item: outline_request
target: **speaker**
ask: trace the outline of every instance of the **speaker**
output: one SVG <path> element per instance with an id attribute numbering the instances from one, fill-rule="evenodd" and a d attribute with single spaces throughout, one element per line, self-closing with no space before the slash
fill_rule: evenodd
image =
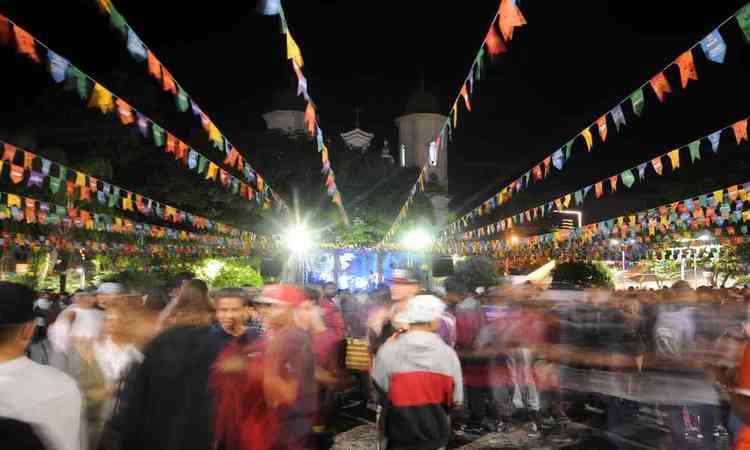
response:
<path id="1" fill-rule="evenodd" d="M 432 262 L 433 274 L 434 277 L 444 277 L 449 276 L 454 274 L 454 270 L 453 259 L 450 257 L 440 257 L 438 258 L 434 258 Z"/>
<path id="2" fill-rule="evenodd" d="M 263 277 L 277 277 L 281 276 L 283 268 L 283 264 L 281 260 L 277 259 L 263 258 L 261 261 L 261 266 L 260 270 Z"/>

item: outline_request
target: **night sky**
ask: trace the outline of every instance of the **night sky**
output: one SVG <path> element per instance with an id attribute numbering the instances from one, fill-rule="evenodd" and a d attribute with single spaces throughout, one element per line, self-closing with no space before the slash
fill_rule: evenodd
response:
<path id="1" fill-rule="evenodd" d="M 529 25 L 517 30 L 508 52 L 489 65 L 473 96 L 474 112 L 461 111 L 459 129 L 450 147 L 450 185 L 457 209 L 474 206 L 553 151 L 632 92 L 743 5 L 743 0 L 704 2 L 628 0 L 612 1 L 591 0 L 567 1 L 518 0 Z M 377 1 L 353 0 L 329 1 L 298 0 L 285 2 L 288 24 L 304 55 L 310 92 L 319 109 L 322 129 L 331 137 L 354 127 L 354 107 L 362 107 L 361 127 L 376 134 L 374 146 L 378 151 L 385 136 L 396 146 L 395 117 L 403 112 L 409 94 L 418 88 L 423 75 L 426 88 L 437 96 L 445 115 L 456 95 L 500 1 L 494 0 L 451 2 L 388 0 Z M 217 1 L 205 2 L 120 0 L 114 4 L 159 59 L 227 136 L 245 129 L 263 129 L 262 113 L 270 108 L 273 93 L 292 84 L 293 75 L 288 64 L 278 18 L 257 15 L 254 2 Z M 647 88 L 645 114 L 637 119 L 625 105 L 628 124 L 619 135 L 610 121 L 610 138 L 602 145 L 595 136 L 595 149 L 588 156 L 580 140 L 566 169 L 528 192 L 508 213 L 549 200 L 688 142 L 744 117 L 750 112 L 747 84 L 750 52 L 734 19 L 720 29 L 729 47 L 724 65 L 707 61 L 699 48 L 694 52 L 699 78 L 682 91 L 676 67 L 666 72 L 674 92 L 661 105 Z M 0 0 L 0 11 L 107 86 L 113 69 L 133 75 L 115 92 L 126 98 L 149 82 L 145 65 L 132 60 L 125 50 L 125 44 L 91 0 L 52 2 L 41 0 Z M 700 194 L 729 182 L 749 181 L 747 148 L 737 152 L 731 133 L 725 135 L 719 157 L 706 156 L 699 167 L 686 167 L 683 173 L 616 197 L 606 204 L 586 203 L 592 219 L 657 205 L 666 192 Z M 21 76 L 14 66 L 29 63 L 3 55 L 4 84 L 0 117 L 7 117 L 50 84 L 49 79 Z M 174 110 L 173 101 L 164 95 L 141 109 L 158 117 L 160 109 Z M 238 143 L 252 162 L 252 142 Z M 665 186 L 679 184 L 679 192 Z"/>

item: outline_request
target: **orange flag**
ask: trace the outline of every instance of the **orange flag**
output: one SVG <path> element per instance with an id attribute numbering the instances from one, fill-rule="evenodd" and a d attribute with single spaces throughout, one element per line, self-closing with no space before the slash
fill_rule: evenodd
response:
<path id="1" fill-rule="evenodd" d="M 502 0 L 498 11 L 499 19 L 499 27 L 504 39 L 507 41 L 512 40 L 514 27 L 526 25 L 526 21 L 520 10 L 516 4 L 515 0 Z"/>
<path id="2" fill-rule="evenodd" d="M 747 123 L 747 119 L 739 121 L 732 125 L 732 128 L 734 132 L 737 144 L 740 145 L 742 141 L 747 141 L 748 139 Z"/>
<path id="3" fill-rule="evenodd" d="M 601 182 L 599 182 L 595 184 L 595 190 L 596 198 L 600 198 L 603 194 L 603 183 Z"/>
<path id="4" fill-rule="evenodd" d="M 102 113 L 105 114 L 112 111 L 114 109 L 114 105 L 112 93 L 98 83 L 96 83 L 92 91 L 88 104 L 89 107 L 95 107 L 99 108 Z"/>
<path id="5" fill-rule="evenodd" d="M 316 113 L 314 108 L 311 102 L 308 102 L 305 110 L 304 117 L 304 121 L 307 126 L 308 133 L 312 136 L 316 135 L 315 134 L 316 128 Z"/>
<path id="6" fill-rule="evenodd" d="M 123 125 L 127 125 L 133 123 L 135 120 L 133 116 L 132 107 L 126 102 L 122 98 L 117 98 L 115 102 L 116 108 L 117 106 L 118 115 Z"/>
<path id="7" fill-rule="evenodd" d="M 164 92 L 165 91 L 171 92 L 175 95 L 177 94 L 177 90 L 175 82 L 170 72 L 166 68 L 162 67 L 163 80 L 162 78 Z"/>
<path id="8" fill-rule="evenodd" d="M 607 136 L 607 119 L 606 114 L 597 119 L 597 124 L 600 137 L 603 143 L 604 141 L 605 143 Z"/>
<path id="9" fill-rule="evenodd" d="M 150 50 L 147 50 L 147 54 L 148 70 L 150 74 L 154 76 L 157 80 L 161 80 L 162 77 L 161 72 L 161 64 L 156 58 Z"/>
<path id="10" fill-rule="evenodd" d="M 693 57 L 691 50 L 688 50 L 677 58 L 675 61 L 679 68 L 682 88 L 685 89 L 690 79 L 691 80 L 698 80 L 697 72 Z"/>
<path id="11" fill-rule="evenodd" d="M 485 43 L 487 46 L 488 52 L 492 58 L 498 55 L 507 51 L 507 49 L 504 44 L 500 37 L 496 32 L 494 22 L 492 23 L 485 39 Z"/>
<path id="12" fill-rule="evenodd" d="M 617 185 L 619 177 L 619 175 L 614 175 L 609 178 L 611 189 L 612 192 L 616 192 L 617 190 Z"/>
<path id="13" fill-rule="evenodd" d="M 300 49 L 288 30 L 286 34 L 287 54 L 287 59 L 293 60 L 296 65 L 301 68 L 304 64 Z"/>
<path id="14" fill-rule="evenodd" d="M 581 132 L 581 134 L 584 138 L 587 146 L 588 151 L 590 151 L 593 145 L 593 140 L 592 135 L 588 127 Z"/>
<path id="15" fill-rule="evenodd" d="M 36 63 L 40 63 L 41 60 L 36 50 L 34 38 L 27 32 L 19 26 L 13 23 L 13 28 L 18 52 L 26 55 Z"/>
<path id="16" fill-rule="evenodd" d="M 649 83 L 654 91 L 660 102 L 663 102 L 665 97 L 666 93 L 671 93 L 671 87 L 663 72 L 660 72 L 651 79 Z"/>
<path id="17" fill-rule="evenodd" d="M 24 168 L 27 169 L 31 169 L 32 167 L 33 162 L 36 157 L 37 156 L 29 152 L 24 152 Z"/>
<path id="18" fill-rule="evenodd" d="M 655 171 L 658 175 L 662 175 L 662 170 L 663 168 L 661 160 L 661 156 L 656 158 L 652 159 L 652 165 Z"/>
<path id="19" fill-rule="evenodd" d="M 460 94 L 463 98 L 464 99 L 465 105 L 468 111 L 471 111 L 471 107 L 469 95 L 466 86 L 465 82 L 461 89 Z"/>

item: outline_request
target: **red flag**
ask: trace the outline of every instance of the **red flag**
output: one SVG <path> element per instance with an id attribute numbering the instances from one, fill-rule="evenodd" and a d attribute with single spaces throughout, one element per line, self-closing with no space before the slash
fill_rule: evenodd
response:
<path id="1" fill-rule="evenodd" d="M 499 19 L 499 27 L 504 39 L 507 41 L 512 40 L 514 27 L 526 25 L 526 21 L 520 10 L 516 4 L 515 0 L 502 0 L 498 11 Z"/>
<path id="2" fill-rule="evenodd" d="M 162 67 L 163 83 L 163 87 L 164 91 L 172 92 L 175 96 L 177 94 L 177 90 L 175 82 L 170 72 L 166 68 Z"/>
<path id="3" fill-rule="evenodd" d="M 11 26 L 6 16 L 0 15 L 0 44 L 6 46 L 10 44 L 11 30 Z"/>
<path id="4" fill-rule="evenodd" d="M 314 136 L 316 131 L 316 115 L 315 110 L 311 102 L 308 102 L 306 108 L 304 115 L 304 121 L 307 126 L 308 133 L 312 136 Z"/>
<path id="5" fill-rule="evenodd" d="M 677 58 L 674 62 L 678 65 L 680 72 L 681 84 L 683 89 L 686 88 L 689 80 L 698 80 L 697 72 L 692 53 L 692 51 L 688 50 Z"/>
<path id="6" fill-rule="evenodd" d="M 650 84 L 660 102 L 663 102 L 665 97 L 666 93 L 671 93 L 671 87 L 663 72 L 660 72 L 650 80 Z"/>
<path id="7" fill-rule="evenodd" d="M 543 176 L 542 175 L 542 166 L 540 165 L 536 165 L 532 170 L 532 172 L 535 180 L 541 180 Z"/>
<path id="8" fill-rule="evenodd" d="M 490 28 L 485 39 L 485 43 L 487 46 L 488 52 L 492 58 L 502 53 L 505 53 L 507 50 L 503 42 L 495 29 L 494 21 Z"/>
<path id="9" fill-rule="evenodd" d="M 15 23 L 13 27 L 16 43 L 17 51 L 22 54 L 26 55 L 36 63 L 40 63 L 41 60 L 36 50 L 34 38 L 27 32 Z"/>
<path id="10" fill-rule="evenodd" d="M 603 194 L 603 183 L 601 182 L 599 182 L 595 184 L 595 188 L 596 198 L 600 198 Z"/>
<path id="11" fill-rule="evenodd" d="M 616 192 L 617 188 L 618 178 L 619 180 L 619 174 L 617 175 L 611 176 L 609 179 L 612 193 L 613 192 Z"/>
<path id="12" fill-rule="evenodd" d="M 652 159 L 652 165 L 655 171 L 658 175 L 662 175 L 662 170 L 663 168 L 661 160 L 661 156 L 656 158 Z"/>
<path id="13" fill-rule="evenodd" d="M 16 154 L 16 147 L 11 144 L 4 143 L 4 151 L 3 155 L 2 160 L 6 161 L 13 162 L 14 159 Z"/>
<path id="14" fill-rule="evenodd" d="M 126 102 L 122 98 L 117 98 L 115 102 L 117 109 L 119 117 L 123 125 L 127 125 L 133 123 L 135 119 L 133 116 L 132 107 Z"/>
<path id="15" fill-rule="evenodd" d="M 732 128 L 734 132 L 737 144 L 739 145 L 744 141 L 748 141 L 747 120 L 748 119 L 744 119 L 733 124 Z"/>
<path id="16" fill-rule="evenodd" d="M 607 119 L 606 114 L 597 119 L 597 124 L 600 137 L 603 143 L 606 141 L 608 131 L 607 126 Z"/>

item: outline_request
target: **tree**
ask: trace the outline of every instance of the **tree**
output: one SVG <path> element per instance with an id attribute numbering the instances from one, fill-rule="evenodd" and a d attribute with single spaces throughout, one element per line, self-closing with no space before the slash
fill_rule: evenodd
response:
<path id="1" fill-rule="evenodd" d="M 497 284 L 497 279 L 491 259 L 486 257 L 471 257 L 458 262 L 456 266 L 455 271 L 470 289 L 474 289 L 477 287 L 485 287 L 492 286 Z"/>
<path id="2" fill-rule="evenodd" d="M 600 263 L 596 262 L 584 262 L 578 261 L 576 262 L 565 262 L 556 266 L 553 272 L 553 282 L 559 282 L 566 283 L 583 288 L 613 288 L 614 284 L 611 273 L 607 267 Z"/>

